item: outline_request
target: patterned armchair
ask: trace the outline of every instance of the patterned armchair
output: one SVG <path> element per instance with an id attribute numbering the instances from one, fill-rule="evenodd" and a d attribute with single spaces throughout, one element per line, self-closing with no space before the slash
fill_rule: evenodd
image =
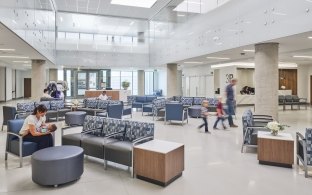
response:
<path id="1" fill-rule="evenodd" d="M 247 111 L 246 109 L 242 116 L 243 132 L 243 143 L 241 149 L 242 154 L 243 152 L 244 147 L 257 147 L 257 134 L 259 130 L 264 131 L 268 131 L 268 129 L 264 126 L 266 126 L 268 122 L 273 121 L 273 119 L 266 115 L 255 115 L 255 119 L 251 110 L 249 108 Z"/>
<path id="2" fill-rule="evenodd" d="M 181 97 L 181 102 L 180 103 L 184 106 L 191 106 L 193 103 L 193 97 Z"/>
<path id="3" fill-rule="evenodd" d="M 83 111 L 87 113 L 87 115 L 96 115 L 96 112 L 101 109 L 98 109 L 98 103 L 99 101 L 94 98 L 88 98 L 84 99 L 84 107 L 79 107 L 78 106 L 77 111 Z"/>
<path id="4" fill-rule="evenodd" d="M 298 166 L 300 161 L 303 165 L 304 170 L 306 179 L 308 176 L 309 178 L 308 171 L 308 166 L 312 166 L 312 128 L 307 128 L 305 133 L 305 137 L 301 134 L 298 132 L 296 133 L 296 137 L 297 153 L 296 155 L 297 161 Z"/>
<path id="5" fill-rule="evenodd" d="M 186 119 L 188 124 L 188 110 L 186 108 L 185 109 L 181 103 L 167 103 L 165 106 L 165 123 L 166 125 L 167 121 L 181 121 L 181 125 L 183 125 Z"/>
<path id="6" fill-rule="evenodd" d="M 22 118 L 24 118 L 30 114 L 32 113 L 35 108 L 35 103 L 33 102 L 29 102 L 25 103 L 17 103 L 17 114 L 20 116 L 25 116 Z"/>
<path id="7" fill-rule="evenodd" d="M 70 109 L 65 107 L 65 102 L 62 100 L 58 100 L 60 101 L 52 101 L 50 102 L 51 110 L 57 110 L 57 119 L 58 121 L 60 117 L 65 117 L 65 113 L 69 112 L 72 110 Z"/>

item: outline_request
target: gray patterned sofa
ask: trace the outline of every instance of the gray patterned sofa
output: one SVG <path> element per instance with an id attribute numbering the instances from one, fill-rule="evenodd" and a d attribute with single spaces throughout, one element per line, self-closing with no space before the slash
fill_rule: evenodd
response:
<path id="1" fill-rule="evenodd" d="M 41 105 L 41 104 L 45 105 L 48 110 L 46 114 L 47 121 L 48 121 L 53 118 L 57 119 L 58 121 L 60 117 L 64 117 L 66 112 L 68 112 L 72 110 L 70 108 L 66 108 L 63 100 L 53 100 L 51 101 L 47 101 L 33 102 L 21 103 L 17 103 L 17 113 L 19 116 L 19 118 L 24 118 L 32 113 L 36 106 Z"/>
<path id="2" fill-rule="evenodd" d="M 142 143 L 154 139 L 154 124 L 150 123 L 131 121 L 93 116 L 87 115 L 84 122 L 81 133 L 69 134 L 64 135 L 64 132 L 72 128 L 62 128 L 62 145 L 74 145 L 82 147 L 84 150 L 86 155 L 102 159 L 104 160 L 105 165 L 107 165 L 107 161 L 118 163 L 129 167 L 133 167 L 133 162 L 132 158 L 133 152 L 133 146 L 139 143 Z"/>

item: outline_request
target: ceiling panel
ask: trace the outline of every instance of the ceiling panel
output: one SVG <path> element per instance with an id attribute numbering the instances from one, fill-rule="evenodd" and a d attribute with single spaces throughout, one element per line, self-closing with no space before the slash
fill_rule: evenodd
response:
<path id="1" fill-rule="evenodd" d="M 103 15 L 107 15 L 124 17 L 135 18 L 148 19 L 150 18 L 158 12 L 162 8 L 171 1 L 169 0 L 158 0 L 154 5 L 152 8 L 144 8 L 132 7 L 128 6 L 114 5 L 110 4 L 111 0 L 55 0 L 58 10 L 59 11 L 73 12 L 82 13 L 96 14 Z"/>

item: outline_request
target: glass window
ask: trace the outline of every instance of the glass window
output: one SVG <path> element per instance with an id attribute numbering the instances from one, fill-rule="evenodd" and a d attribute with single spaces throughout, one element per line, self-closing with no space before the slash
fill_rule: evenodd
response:
<path id="1" fill-rule="evenodd" d="M 121 89 L 121 82 L 120 71 L 111 71 L 111 88 L 116 89 Z"/>
<path id="2" fill-rule="evenodd" d="M 126 81 L 128 81 L 130 84 L 128 90 L 131 90 L 132 88 L 132 72 L 121 72 L 121 82 Z"/>
<path id="3" fill-rule="evenodd" d="M 80 40 L 91 40 L 92 42 L 93 38 L 93 34 L 80 33 Z"/>
<path id="4" fill-rule="evenodd" d="M 79 40 L 79 33 L 70 33 L 66 32 L 66 39 L 75 40 Z"/>
<path id="5" fill-rule="evenodd" d="M 136 71 L 133 72 L 132 88 L 132 95 L 138 95 L 138 75 Z"/>
<path id="6" fill-rule="evenodd" d="M 66 96 L 72 96 L 72 93 L 71 92 L 73 91 L 72 86 L 71 71 L 72 70 L 67 70 L 66 73 L 66 79 L 68 86 L 68 90 L 66 92 Z"/>
<path id="7" fill-rule="evenodd" d="M 152 71 L 149 71 L 145 72 L 145 94 L 148 95 L 152 95 L 154 90 L 154 73 Z"/>
<path id="8" fill-rule="evenodd" d="M 107 39 L 107 35 L 103 35 L 97 34 L 95 35 L 94 36 L 94 40 L 97 41 L 105 41 L 106 43 Z"/>
<path id="9" fill-rule="evenodd" d="M 64 79 L 64 71 L 62 70 L 58 70 L 57 73 L 57 80 L 59 80 L 63 81 Z"/>

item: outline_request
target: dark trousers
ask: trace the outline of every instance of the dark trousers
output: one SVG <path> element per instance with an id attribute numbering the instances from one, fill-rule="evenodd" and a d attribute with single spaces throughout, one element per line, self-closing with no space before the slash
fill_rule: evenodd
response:
<path id="1" fill-rule="evenodd" d="M 233 125 L 234 125 L 232 115 L 235 115 L 234 108 L 234 101 L 232 100 L 228 100 L 226 101 L 227 107 L 228 121 L 230 126 Z"/>
<path id="2" fill-rule="evenodd" d="M 213 128 L 217 128 L 217 125 L 220 120 L 222 121 L 223 128 L 225 126 L 223 122 L 224 122 L 225 118 L 223 117 L 217 117 L 217 118 L 214 124 Z"/>
<path id="3" fill-rule="evenodd" d="M 199 128 L 203 128 L 201 127 L 205 126 L 205 132 L 208 132 L 208 125 L 207 118 L 206 117 L 202 117 L 202 118 L 204 122 L 204 123 L 199 126 Z"/>
<path id="4" fill-rule="evenodd" d="M 29 133 L 30 134 L 28 134 L 22 138 L 24 139 L 22 140 L 27 141 L 34 142 L 38 144 L 38 148 L 39 150 L 45 148 L 49 147 L 53 147 L 53 139 L 51 134 L 44 135 L 40 136 L 34 136 Z"/>

